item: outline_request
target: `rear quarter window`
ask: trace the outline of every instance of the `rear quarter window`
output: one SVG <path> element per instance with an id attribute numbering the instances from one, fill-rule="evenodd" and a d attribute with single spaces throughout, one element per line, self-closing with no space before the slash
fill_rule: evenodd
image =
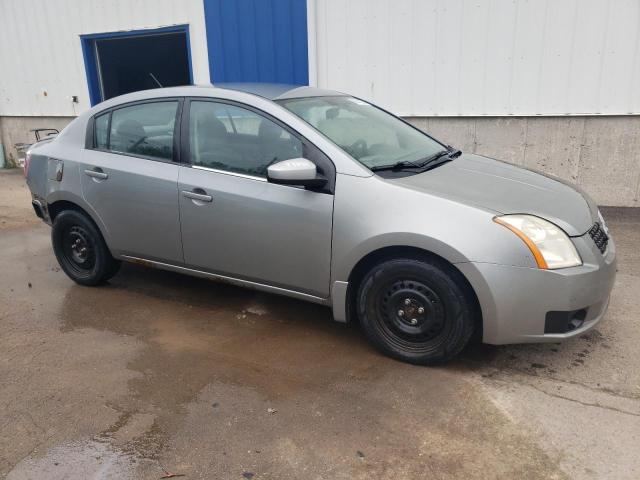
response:
<path id="1" fill-rule="evenodd" d="M 96 117 L 95 122 L 95 148 L 102 149 L 106 149 L 107 147 L 109 120 L 110 112 Z"/>

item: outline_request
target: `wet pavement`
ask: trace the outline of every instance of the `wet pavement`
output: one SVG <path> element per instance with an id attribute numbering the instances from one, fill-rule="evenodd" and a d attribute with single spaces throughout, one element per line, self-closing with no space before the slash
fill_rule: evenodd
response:
<path id="1" fill-rule="evenodd" d="M 0 476 L 10 479 L 159 478 L 167 472 L 184 474 L 186 478 L 252 479 L 465 478 L 639 479 L 640 475 L 640 359 L 637 346 L 640 340 L 640 215 L 634 211 L 612 210 L 607 217 L 619 248 L 619 273 L 609 312 L 596 331 L 561 345 L 471 346 L 456 361 L 439 368 L 416 367 L 391 360 L 372 350 L 356 327 L 333 323 L 328 308 L 129 264 L 107 285 L 93 289 L 73 284 L 58 267 L 50 246 L 49 228 L 34 217 L 22 177 L 15 172 L 0 172 Z"/>

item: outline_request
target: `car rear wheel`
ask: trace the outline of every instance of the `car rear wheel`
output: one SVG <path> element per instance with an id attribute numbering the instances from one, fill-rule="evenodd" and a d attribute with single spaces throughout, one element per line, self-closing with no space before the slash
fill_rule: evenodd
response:
<path id="1" fill-rule="evenodd" d="M 417 364 L 435 364 L 448 361 L 460 352 L 469 341 L 473 332 L 475 311 L 473 298 L 459 273 L 453 267 L 437 261 L 422 261 L 411 259 L 393 259 L 374 266 L 364 277 L 358 290 L 356 302 L 360 323 L 369 341 L 383 352 L 399 360 Z"/>
<path id="2" fill-rule="evenodd" d="M 91 219 L 84 214 L 74 210 L 65 210 L 57 215 L 53 223 L 52 234 L 52 240 L 54 252 L 61 267 L 70 278 L 81 285 L 94 286 L 106 281 L 117 273 L 120 263 L 112 257 L 101 234 Z"/>

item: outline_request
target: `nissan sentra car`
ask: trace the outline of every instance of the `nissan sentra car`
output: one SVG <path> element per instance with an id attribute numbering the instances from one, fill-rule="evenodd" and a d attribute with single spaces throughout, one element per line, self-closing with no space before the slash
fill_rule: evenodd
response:
<path id="1" fill-rule="evenodd" d="M 114 275 L 123 260 L 329 305 L 337 322 L 357 321 L 371 343 L 388 355 L 411 363 L 432 364 L 452 359 L 475 336 L 490 344 L 557 341 L 579 335 L 598 324 L 606 310 L 616 271 L 615 248 L 597 206 L 584 192 L 558 179 L 450 147 L 375 105 L 350 95 L 308 87 L 278 85 L 240 84 L 217 87 L 181 87 L 142 91 L 110 99 L 80 115 L 54 139 L 37 144 L 28 151 L 25 168 L 36 214 L 52 226 L 53 250 L 63 271 L 81 285 L 99 285 Z"/>

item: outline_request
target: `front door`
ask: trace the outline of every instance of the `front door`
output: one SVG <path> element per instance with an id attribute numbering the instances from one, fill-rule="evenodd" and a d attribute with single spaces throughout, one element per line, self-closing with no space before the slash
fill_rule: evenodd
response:
<path id="1" fill-rule="evenodd" d="M 114 253 L 181 264 L 183 260 L 181 244 L 177 185 L 179 166 L 173 162 L 175 121 L 180 100 L 165 100 L 131 105 L 101 114 L 94 119 L 94 148 L 85 150 L 79 166 L 83 196 L 98 214 L 106 227 L 110 248 Z"/>
<path id="2" fill-rule="evenodd" d="M 219 102 L 193 100 L 185 111 L 188 116 L 183 130 L 184 148 L 191 161 L 191 166 L 181 166 L 178 185 L 185 265 L 196 269 L 325 297 L 329 294 L 333 196 L 330 192 L 316 192 L 297 187 L 272 184 L 266 180 L 266 167 L 276 161 L 305 156 L 310 157 L 309 150 L 315 148 L 272 119 L 250 109 Z"/>

